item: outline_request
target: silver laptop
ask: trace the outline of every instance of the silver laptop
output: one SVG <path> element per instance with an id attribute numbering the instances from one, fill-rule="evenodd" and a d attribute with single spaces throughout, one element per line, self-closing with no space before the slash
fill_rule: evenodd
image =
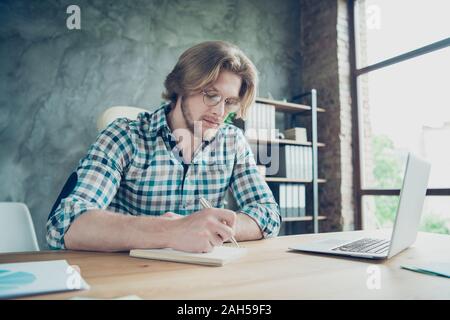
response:
<path id="1" fill-rule="evenodd" d="M 348 256 L 372 259 L 385 259 L 390 258 L 407 248 L 415 242 L 417 234 L 426 193 L 429 175 L 431 167 L 429 163 L 410 153 L 408 155 L 402 188 L 400 194 L 400 200 L 393 230 L 391 235 L 391 239 L 358 238 L 348 239 L 331 238 L 308 243 L 295 245 L 289 248 L 292 250 Z"/>

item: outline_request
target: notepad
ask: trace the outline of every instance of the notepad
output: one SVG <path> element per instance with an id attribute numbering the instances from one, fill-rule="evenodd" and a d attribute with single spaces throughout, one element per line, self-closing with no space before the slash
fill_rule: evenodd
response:
<path id="1" fill-rule="evenodd" d="M 247 248 L 239 248 L 223 246 L 219 246 L 214 248 L 210 253 L 193 253 L 175 250 L 170 248 L 162 249 L 135 249 L 130 251 L 130 256 L 140 258 L 168 261 L 203 265 L 214 266 L 222 266 L 227 263 L 238 259 L 247 253 Z"/>

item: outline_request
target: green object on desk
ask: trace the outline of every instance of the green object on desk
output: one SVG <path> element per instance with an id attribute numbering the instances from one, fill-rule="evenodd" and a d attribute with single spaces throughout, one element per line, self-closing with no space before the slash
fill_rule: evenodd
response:
<path id="1" fill-rule="evenodd" d="M 425 274 L 450 278 L 450 263 L 428 263 L 426 264 L 414 266 L 410 265 L 402 265 L 401 268 L 408 270 L 417 272 Z"/>

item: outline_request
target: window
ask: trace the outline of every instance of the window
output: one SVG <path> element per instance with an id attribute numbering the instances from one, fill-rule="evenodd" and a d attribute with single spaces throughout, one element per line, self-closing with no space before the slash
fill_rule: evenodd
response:
<path id="1" fill-rule="evenodd" d="M 357 98 L 354 107 L 357 107 L 359 152 L 355 160 L 361 172 L 357 174 L 359 213 L 362 223 L 357 227 L 368 228 L 391 227 L 398 204 L 398 193 L 402 183 L 407 153 L 411 151 L 430 161 L 432 166 L 422 220 L 421 230 L 431 232 L 450 233 L 450 138 L 450 29 L 450 20 L 444 17 L 450 10 L 450 2 L 443 0 L 424 1 L 410 0 L 359 0 L 354 2 L 354 22 L 355 56 L 353 78 Z"/>
<path id="2" fill-rule="evenodd" d="M 430 44 L 446 38 L 450 36 L 450 20 L 448 17 L 450 10 L 450 0 L 366 0 L 364 1 L 356 1 L 357 5 L 357 12 L 360 17 L 358 26 L 362 32 L 363 37 L 362 41 L 365 47 L 363 53 L 366 57 L 365 61 L 359 60 L 358 68 L 364 67 L 368 65 L 372 65 L 381 61 Z"/>
<path id="3" fill-rule="evenodd" d="M 362 205 L 364 210 L 373 213 L 365 218 L 365 229 L 371 229 L 392 228 L 399 203 L 399 196 L 362 196 Z M 424 207 L 419 230 L 429 232 L 446 234 L 450 234 L 450 226 L 448 216 L 448 210 L 450 202 L 450 197 L 440 196 L 442 197 L 427 197 L 424 204 Z"/>

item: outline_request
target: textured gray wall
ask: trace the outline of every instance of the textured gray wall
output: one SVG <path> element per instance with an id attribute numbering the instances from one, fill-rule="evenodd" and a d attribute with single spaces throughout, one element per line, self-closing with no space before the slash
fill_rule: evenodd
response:
<path id="1" fill-rule="evenodd" d="M 299 0 L 231 0 L 209 1 L 205 0 L 185 1 L 16 1 L 0 1 L 0 201 L 17 201 L 26 203 L 32 214 L 41 248 L 45 248 L 45 223 L 50 209 L 66 179 L 96 137 L 95 121 L 98 115 L 111 105 L 133 105 L 153 110 L 160 102 L 164 78 L 174 65 L 179 55 L 187 48 L 201 41 L 216 39 L 231 41 L 241 47 L 255 63 L 260 72 L 260 96 L 266 96 L 269 90 L 275 98 L 289 97 L 299 91 Z M 81 7 L 81 30 L 67 30 L 66 25 L 66 9 L 72 3 Z"/>

